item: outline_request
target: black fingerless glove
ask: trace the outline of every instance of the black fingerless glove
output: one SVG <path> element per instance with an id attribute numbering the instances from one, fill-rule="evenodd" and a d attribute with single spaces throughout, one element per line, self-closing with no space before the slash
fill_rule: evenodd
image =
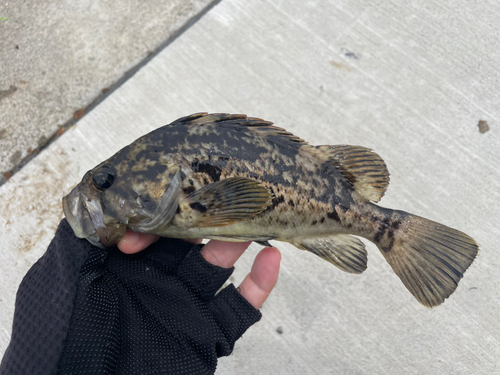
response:
<path id="1" fill-rule="evenodd" d="M 231 354 L 235 341 L 262 316 L 230 285 L 215 295 L 233 271 L 215 266 L 205 261 L 199 252 L 202 246 L 179 240 L 162 238 L 143 252 L 133 255 L 125 255 L 116 248 L 105 250 L 98 249 L 85 240 L 77 239 L 64 219 L 46 253 L 30 270 L 22 282 L 17 295 L 12 337 L 0 367 L 0 374 L 211 374 L 215 372 L 218 357 Z"/>

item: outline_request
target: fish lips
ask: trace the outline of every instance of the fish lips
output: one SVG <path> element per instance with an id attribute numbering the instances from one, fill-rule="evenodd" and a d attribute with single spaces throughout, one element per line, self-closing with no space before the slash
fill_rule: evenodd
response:
<path id="1" fill-rule="evenodd" d="M 83 197 L 78 186 L 62 199 L 64 213 L 77 238 L 86 238 L 96 233 L 96 228 L 85 205 L 85 197 Z"/>
<path id="2" fill-rule="evenodd" d="M 118 226 L 115 228 L 108 229 L 103 222 L 103 213 L 101 205 L 99 201 L 88 197 L 81 191 L 80 186 L 77 186 L 67 195 L 63 199 L 63 210 L 66 218 L 73 230 L 76 237 L 88 240 L 92 245 L 103 248 L 116 244 L 121 237 L 125 234 L 125 226 Z"/>

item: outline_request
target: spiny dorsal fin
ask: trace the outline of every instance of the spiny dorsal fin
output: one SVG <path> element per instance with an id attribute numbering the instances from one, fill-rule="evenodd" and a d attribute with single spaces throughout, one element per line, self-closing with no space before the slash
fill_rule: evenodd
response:
<path id="1" fill-rule="evenodd" d="M 247 119 L 247 116 L 243 114 L 213 113 L 211 114 L 206 113 L 199 113 L 201 114 L 196 114 L 188 116 L 188 120 L 191 117 L 196 117 L 188 122 L 199 125 L 200 125 L 226 121 L 231 120 L 243 120 Z"/>
<path id="2" fill-rule="evenodd" d="M 303 250 L 307 250 L 327 261 L 335 265 L 342 270 L 346 272 L 360 274 L 367 268 L 367 253 L 364 244 L 358 239 L 350 235 L 340 234 L 336 234 L 327 237 L 311 238 L 307 238 L 293 241 L 292 244 L 298 248 Z"/>
<path id="3" fill-rule="evenodd" d="M 334 146 L 319 146 L 315 147 L 314 154 L 322 160 L 329 162 L 342 172 L 345 178 L 350 181 L 354 188 L 363 195 L 366 199 L 377 203 L 383 196 L 389 184 L 389 173 L 385 164 L 381 157 L 370 149 L 360 146 L 336 145 Z"/>
<path id="4" fill-rule="evenodd" d="M 239 221 L 247 219 L 263 211 L 271 204 L 272 198 L 272 192 L 258 181 L 252 179 L 240 177 L 231 177 L 205 186 L 187 196 L 181 201 L 181 205 L 186 204 L 197 214 L 198 219 L 195 225 L 199 227 L 213 227 L 229 225 Z"/>
<path id="5" fill-rule="evenodd" d="M 179 124 L 187 126 L 192 125 L 200 126 L 215 125 L 228 127 L 235 126 L 239 127 L 241 126 L 250 128 L 254 131 L 259 132 L 260 136 L 267 137 L 269 141 L 276 143 L 282 146 L 284 145 L 298 148 L 303 145 L 307 145 L 307 142 L 284 129 L 273 125 L 272 122 L 261 119 L 262 118 L 248 117 L 243 114 L 214 113 L 210 114 L 204 112 L 190 115 L 179 119 L 173 122 L 170 126 L 180 125 Z"/>
<path id="6" fill-rule="evenodd" d="M 259 118 L 249 117 L 244 114 L 214 113 L 209 114 L 205 112 L 201 112 L 180 118 L 172 123 L 171 125 L 176 125 L 180 124 L 187 125 L 197 125 L 201 126 L 206 125 L 217 123 L 237 123 L 241 125 L 250 126 L 269 126 L 274 128 L 273 123 Z"/>

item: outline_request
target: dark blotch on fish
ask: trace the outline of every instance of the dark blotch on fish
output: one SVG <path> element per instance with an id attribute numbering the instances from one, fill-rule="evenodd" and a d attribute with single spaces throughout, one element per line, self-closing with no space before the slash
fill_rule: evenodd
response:
<path id="1" fill-rule="evenodd" d="M 188 187 L 183 189 L 183 192 L 187 195 L 191 194 L 192 193 L 196 190 L 194 186 L 190 186 Z"/>
<path id="2" fill-rule="evenodd" d="M 213 165 L 213 163 L 207 162 L 201 162 L 197 160 L 195 160 L 192 164 L 192 168 L 194 171 L 207 174 L 212 180 L 214 182 L 220 181 L 221 169 L 222 171 L 221 166 L 217 165 Z M 222 159 L 222 161 L 224 161 L 225 162 L 226 161 Z"/>
<path id="3" fill-rule="evenodd" d="M 196 210 L 202 213 L 205 213 L 207 211 L 207 207 L 197 202 L 190 204 L 190 206 L 191 208 Z"/>
<path id="4" fill-rule="evenodd" d="M 338 222 L 340 221 L 340 218 L 335 210 L 331 210 L 333 211 L 327 213 L 327 217 Z"/>

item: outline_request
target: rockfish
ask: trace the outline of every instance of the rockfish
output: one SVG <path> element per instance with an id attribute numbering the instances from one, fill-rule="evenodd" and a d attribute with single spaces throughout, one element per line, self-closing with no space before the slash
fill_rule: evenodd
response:
<path id="1" fill-rule="evenodd" d="M 438 305 L 455 290 L 459 281 L 476 256 L 479 247 L 472 238 L 462 232 L 412 214 L 375 205 L 383 196 L 389 184 L 389 174 L 383 160 L 371 150 L 360 146 L 337 145 L 314 146 L 267 121 L 242 115 L 199 113 L 179 119 L 140 138 L 85 174 L 81 182 L 63 200 L 64 212 L 77 237 L 88 239 L 94 246 L 107 247 L 116 244 L 127 229 L 172 238 L 203 238 L 230 241 L 254 241 L 267 246 L 269 239 L 288 242 L 300 249 L 310 251 L 347 272 L 360 273 L 367 268 L 367 255 L 364 244 L 356 236 L 362 237 L 376 244 L 389 264 L 415 298 L 428 308 Z"/>

